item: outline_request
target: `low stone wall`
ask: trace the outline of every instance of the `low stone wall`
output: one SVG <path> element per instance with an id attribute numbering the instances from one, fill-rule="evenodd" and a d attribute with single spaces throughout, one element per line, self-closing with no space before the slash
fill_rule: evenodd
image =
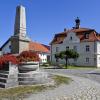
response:
<path id="1" fill-rule="evenodd" d="M 4 70 L 4 69 L 0 71 L 0 87 L 5 88 L 11 87 L 18 86 L 19 82 L 18 81 L 18 72 L 19 74 L 18 70 L 18 66 L 16 65 L 14 65 L 10 63 L 5 67 L 10 67 L 8 69 L 10 70 Z"/>
<path id="2" fill-rule="evenodd" d="M 39 62 L 31 62 L 27 63 L 23 63 L 18 66 L 19 65 L 16 65 L 9 63 L 9 66 L 7 66 L 9 70 L 8 71 L 6 70 L 1 70 L 0 73 L 0 87 L 5 88 L 14 87 L 20 85 L 30 85 L 39 84 L 43 84 L 47 83 L 51 81 L 46 72 L 43 72 L 39 70 Z"/>
<path id="3" fill-rule="evenodd" d="M 28 85 L 39 84 L 43 84 L 47 83 L 51 81 L 49 77 L 48 78 L 48 73 L 39 71 L 36 72 L 32 71 L 31 72 L 25 73 L 19 73 L 18 77 L 19 85 Z"/>

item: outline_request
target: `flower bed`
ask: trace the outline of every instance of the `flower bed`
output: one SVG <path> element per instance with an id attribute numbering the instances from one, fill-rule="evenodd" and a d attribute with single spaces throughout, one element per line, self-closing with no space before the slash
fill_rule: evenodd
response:
<path id="1" fill-rule="evenodd" d="M 35 71 L 39 69 L 39 57 L 37 53 L 36 52 L 28 51 L 24 51 L 17 57 L 20 63 L 19 66 L 19 71 L 22 72 Z"/>
<path id="2" fill-rule="evenodd" d="M 32 68 L 30 67 L 34 66 L 33 70 L 37 64 L 39 67 L 39 57 L 37 53 L 36 52 L 28 51 L 24 51 L 17 56 L 15 56 L 11 54 L 7 54 L 0 56 L 0 70 L 4 68 L 4 67 L 9 67 L 7 66 L 9 62 L 13 63 L 11 64 L 16 64 L 20 66 L 18 67 L 22 67 L 23 66 L 29 68 L 27 67 Z M 6 66 L 5 66 L 5 65 L 6 65 Z"/>
<path id="3" fill-rule="evenodd" d="M 17 57 L 20 63 L 21 61 L 21 63 L 24 62 L 37 61 L 39 62 L 39 57 L 37 53 L 36 52 L 28 51 L 23 51 L 20 55 L 19 53 L 19 57 L 18 55 Z"/>
<path id="4" fill-rule="evenodd" d="M 15 58 L 17 57 L 11 54 L 7 54 L 0 56 L 0 69 L 2 69 L 10 66 L 8 66 L 9 64 L 10 61 L 12 64 L 19 64 L 19 62 L 17 58 Z"/>

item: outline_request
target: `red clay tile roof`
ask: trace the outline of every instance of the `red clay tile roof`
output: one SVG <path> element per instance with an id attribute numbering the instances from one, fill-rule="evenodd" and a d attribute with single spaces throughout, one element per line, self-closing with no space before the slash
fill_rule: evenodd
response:
<path id="1" fill-rule="evenodd" d="M 54 38 L 53 39 L 50 44 L 53 44 L 51 43 L 56 44 L 62 43 L 64 39 L 67 35 L 67 34 L 71 32 L 75 32 L 76 34 L 79 38 L 81 42 L 84 41 L 92 41 L 90 42 L 99 40 L 100 42 L 100 36 L 94 29 L 84 28 L 80 28 L 78 29 L 71 29 L 64 32 L 59 33 L 55 34 Z M 84 35 L 85 31 L 87 33 L 88 31 L 89 35 L 89 39 L 85 39 Z"/>
<path id="2" fill-rule="evenodd" d="M 39 43 L 35 42 L 30 42 L 29 45 L 29 50 L 32 50 L 38 52 L 50 53 L 50 49 L 47 48 L 43 45 Z"/>

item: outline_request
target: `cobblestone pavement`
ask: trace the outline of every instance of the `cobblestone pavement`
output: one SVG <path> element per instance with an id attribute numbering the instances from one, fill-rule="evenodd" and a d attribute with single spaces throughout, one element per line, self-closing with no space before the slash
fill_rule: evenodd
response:
<path id="1" fill-rule="evenodd" d="M 100 85 L 99 81 L 100 83 L 99 76 L 100 78 L 99 73 L 100 71 L 98 70 L 84 70 L 86 71 L 78 70 L 64 70 L 60 69 L 62 70 L 50 69 L 52 70 L 45 70 L 48 71 L 46 72 L 53 73 L 69 77 L 70 77 L 74 80 L 68 85 L 62 85 L 57 88 L 56 88 L 52 90 L 48 90 L 35 94 L 30 95 L 28 98 L 24 99 L 25 100 L 100 100 Z M 96 77 L 91 77 L 94 76 Z M 93 79 L 96 78 L 95 80 Z"/>

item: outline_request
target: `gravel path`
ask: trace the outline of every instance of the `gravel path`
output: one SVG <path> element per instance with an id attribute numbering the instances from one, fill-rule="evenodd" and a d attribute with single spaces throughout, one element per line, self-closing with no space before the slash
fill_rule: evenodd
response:
<path id="1" fill-rule="evenodd" d="M 57 88 L 56 88 L 52 90 L 48 90 L 35 94 L 30 95 L 28 98 L 24 99 L 25 100 L 100 100 L 100 84 L 98 82 L 91 80 L 87 78 L 77 76 L 80 75 L 78 74 L 80 73 L 76 73 L 79 75 L 77 75 L 76 76 L 70 73 L 66 73 L 66 71 L 64 70 L 46 70 L 51 73 L 55 73 L 61 75 L 69 77 L 70 77 L 74 80 L 68 85 L 62 85 Z M 91 72 L 94 73 L 92 72 L 94 71 L 90 70 L 88 71 L 87 72 L 87 73 Z M 78 72 L 80 72 L 79 70 Z"/>
<path id="2" fill-rule="evenodd" d="M 71 75 L 81 77 L 88 78 L 89 79 L 97 82 L 100 83 L 100 69 L 66 69 L 68 70 L 64 69 L 46 69 L 46 72 L 55 73 L 66 74 L 64 75 L 68 74 L 66 75 Z"/>

